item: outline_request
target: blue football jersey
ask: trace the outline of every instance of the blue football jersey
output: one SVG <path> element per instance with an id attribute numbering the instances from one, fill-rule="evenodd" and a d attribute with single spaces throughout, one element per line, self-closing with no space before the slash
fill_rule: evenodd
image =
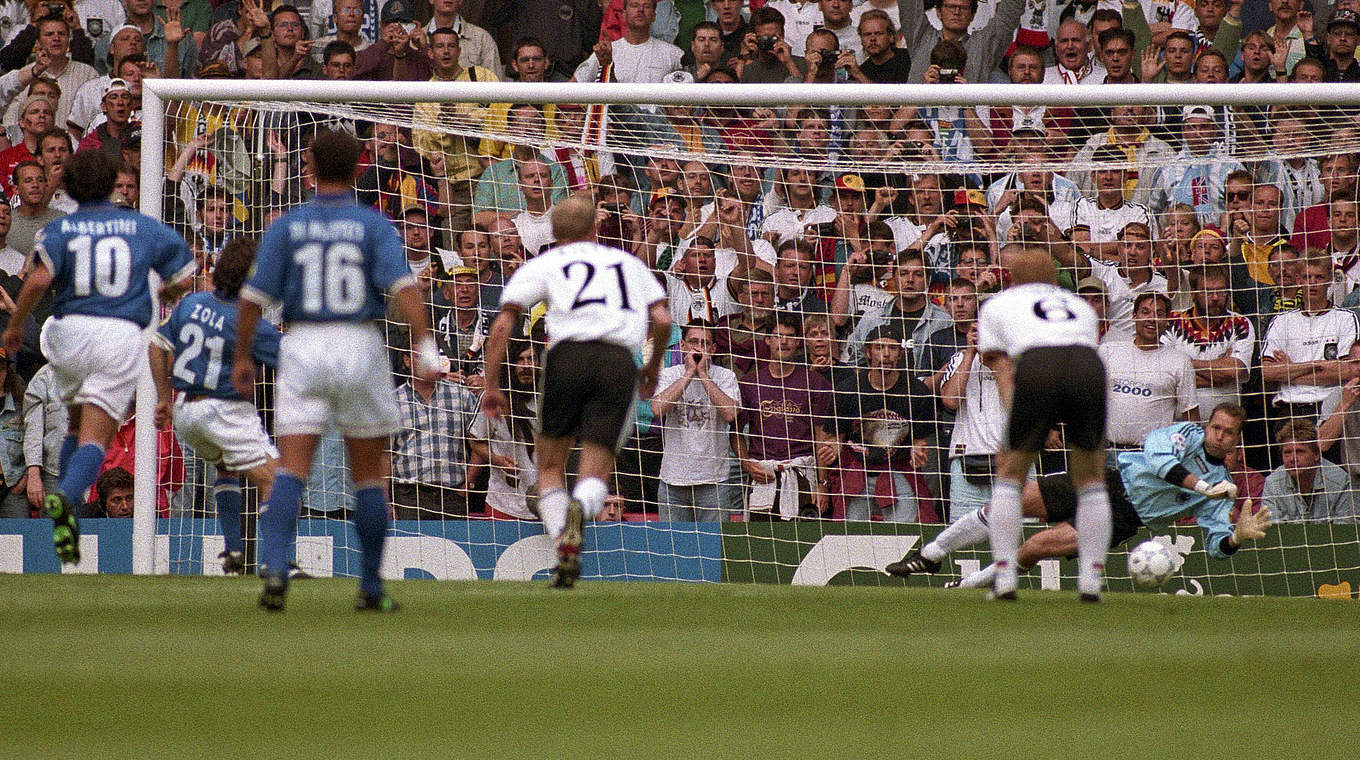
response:
<path id="1" fill-rule="evenodd" d="M 1227 499 L 1209 499 L 1199 493 L 1168 482 L 1164 477 L 1178 464 L 1197 477 L 1211 484 L 1232 479 L 1223 463 L 1211 460 L 1203 448 L 1204 432 L 1200 425 L 1187 422 L 1156 429 L 1147 434 L 1142 451 L 1122 452 L 1118 457 L 1118 467 L 1127 495 L 1143 522 L 1150 526 L 1169 523 L 1183 516 L 1193 514 L 1205 534 L 1206 550 L 1213 557 L 1224 558 L 1220 543 L 1234 531 L 1228 515 L 1234 503 Z"/>
<path id="2" fill-rule="evenodd" d="M 237 302 L 223 299 L 214 293 L 197 292 L 184 297 L 158 329 L 159 342 L 173 353 L 172 375 L 173 387 L 188 394 L 228 399 L 243 399 L 232 387 L 231 378 L 232 360 L 237 329 Z M 280 333 L 273 325 L 261 319 L 256 325 L 252 353 L 256 361 L 267 366 L 277 366 Z"/>
<path id="3" fill-rule="evenodd" d="M 242 291 L 242 297 L 266 307 L 281 303 L 285 322 L 367 322 L 382 317 L 385 310 L 384 295 L 415 281 L 407 263 L 401 239 L 390 222 L 375 211 L 358 206 L 350 195 L 322 196 L 282 216 L 271 225 L 262 238 L 251 275 Z"/>
<path id="4" fill-rule="evenodd" d="M 148 277 L 153 270 L 169 285 L 194 275 L 196 263 L 185 240 L 161 222 L 136 212 L 119 208 L 107 202 L 83 204 L 76 212 L 47 224 L 35 236 L 33 253 L 52 274 L 53 314 L 59 317 L 74 314 L 125 319 L 145 328 L 152 320 L 152 301 Z"/>

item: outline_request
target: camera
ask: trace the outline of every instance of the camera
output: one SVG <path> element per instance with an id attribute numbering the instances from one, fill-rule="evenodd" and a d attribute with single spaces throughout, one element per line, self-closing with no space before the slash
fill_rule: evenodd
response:
<path id="1" fill-rule="evenodd" d="M 598 225 L 597 236 L 600 240 L 615 243 L 623 240 L 624 228 L 622 217 L 622 209 L 620 204 L 601 204 L 600 208 L 606 210 L 606 218 Z"/>
<path id="2" fill-rule="evenodd" d="M 941 68 L 939 71 L 939 81 L 942 83 L 954 83 L 956 80 L 959 73 L 959 70 L 955 68 Z"/>
<path id="3" fill-rule="evenodd" d="M 46 10 L 46 14 L 45 18 L 63 18 L 65 11 L 65 6 L 59 3 L 49 3 L 45 5 Z"/>
<path id="4" fill-rule="evenodd" d="M 766 52 L 772 51 L 779 37 L 772 35 L 761 35 L 756 37 L 756 46 L 759 51 Z"/>

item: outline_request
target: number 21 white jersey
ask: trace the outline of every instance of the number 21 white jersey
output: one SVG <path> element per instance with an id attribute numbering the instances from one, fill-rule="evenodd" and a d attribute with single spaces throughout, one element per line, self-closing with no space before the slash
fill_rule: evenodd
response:
<path id="1" fill-rule="evenodd" d="M 641 350 L 648 333 L 648 312 L 651 305 L 665 299 L 665 292 L 647 266 L 634 256 L 621 250 L 591 242 L 580 241 L 551 249 L 528 261 L 513 275 L 502 291 L 501 304 L 515 304 L 526 312 L 541 300 L 547 304 L 547 330 L 550 343 L 601 341 L 616 344 L 635 352 Z"/>
<path id="2" fill-rule="evenodd" d="M 1094 348 L 1098 345 L 1098 318 L 1091 306 L 1078 296 L 1055 285 L 1043 283 L 1029 283 L 1012 287 L 988 298 L 979 311 L 978 350 L 983 353 L 1003 352 L 1016 359 L 1028 349 L 1043 346 L 1086 346 Z"/>

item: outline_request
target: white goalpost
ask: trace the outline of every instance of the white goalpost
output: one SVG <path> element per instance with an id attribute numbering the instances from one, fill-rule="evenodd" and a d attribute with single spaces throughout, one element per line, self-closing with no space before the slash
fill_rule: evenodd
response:
<path id="1" fill-rule="evenodd" d="M 509 271 L 552 241 L 544 220 L 551 203 L 577 191 L 594 193 L 603 237 L 647 260 L 671 291 L 675 323 L 710 322 L 711 365 L 730 370 L 739 391 L 731 442 L 712 434 L 703 450 L 678 430 L 712 418 L 701 396 L 659 413 L 640 404 L 612 486 L 614 513 L 589 531 L 585 578 L 884 584 L 883 566 L 935 534 L 984 490 L 999 425 L 981 370 L 965 368 L 967 344 L 968 305 L 1005 283 L 1000 251 L 1008 244 L 1049 246 L 1069 286 L 1102 278 L 1112 336 L 1137 335 L 1133 297 L 1150 288 L 1168 294 L 1164 342 L 1200 362 L 1247 351 L 1244 374 L 1230 385 L 1206 370 L 1189 390 L 1202 421 L 1219 400 L 1243 404 L 1249 415 L 1238 471 L 1249 484 L 1279 465 L 1276 427 L 1308 411 L 1261 375 L 1263 345 L 1273 320 L 1305 299 L 1301 271 L 1331 248 L 1314 246 L 1313 232 L 1331 239 L 1330 207 L 1356 186 L 1360 145 L 1360 84 L 1046 85 L 684 84 L 151 80 L 143 82 L 140 210 L 183 231 L 208 267 L 222 240 L 260 235 L 271 220 L 306 199 L 310 184 L 300 157 L 310 130 L 331 124 L 357 132 L 369 152 L 360 197 L 392 216 L 423 281 L 458 395 L 475 398 L 484 318 Z M 425 461 L 392 442 L 406 469 L 436 480 L 444 510 L 400 504 L 385 573 L 392 577 L 529 579 L 547 570 L 550 551 L 532 514 L 532 473 L 520 463 L 532 424 L 533 371 L 541 366 L 542 336 L 530 321 L 518 344 L 527 400 L 502 431 L 442 409 L 438 430 L 461 451 L 461 461 Z M 1294 522 L 1228 561 L 1210 558 L 1195 524 L 1142 530 L 1176 549 L 1180 570 L 1167 589 L 1185 593 L 1324 595 L 1360 574 L 1360 539 L 1353 518 Z M 157 439 L 154 388 L 145 377 L 137 393 L 133 573 L 213 573 L 218 537 L 209 469 L 180 444 Z M 312 474 L 297 564 L 312 575 L 351 573 L 342 457 L 324 457 Z M 1145 430 L 1185 419 L 1175 385 L 1123 367 L 1149 390 L 1126 404 L 1111 442 L 1127 450 Z M 1279 241 L 1234 226 L 1267 185 L 1278 191 Z M 1151 261 L 1125 260 L 1111 226 L 1142 219 L 1151 227 Z M 1219 272 L 1238 328 L 1194 310 Z M 1355 308 L 1360 278 L 1337 259 L 1329 308 Z M 666 520 L 681 491 L 718 509 L 720 521 Z M 1051 559 L 1029 574 L 1034 587 L 1070 587 L 1072 567 Z M 979 545 L 919 584 L 936 585 L 988 561 Z M 1346 426 L 1322 451 L 1360 475 L 1360 440 L 1352 464 Z M 796 347 L 781 354 L 775 311 L 798 314 Z M 898 343 L 897 359 L 870 356 L 880 320 Z M 1313 422 L 1323 423 L 1342 393 L 1335 381 L 1320 391 Z M 398 383 L 404 380 L 401 331 L 385 324 Z M 224 230 L 202 206 L 206 190 L 223 198 Z M 1118 552 L 1112 555 L 1111 587 L 1131 588 Z M 1324 360 L 1339 374 L 1350 344 L 1341 341 Z M 924 285 L 907 286 L 903 260 L 919 262 Z M 667 364 L 687 362 L 678 331 Z M 1061 450 L 1053 451 L 1042 472 L 1062 472 Z M 764 489 L 752 470 L 768 466 L 774 486 Z M 1197 235 L 1217 229 L 1222 251 Z M 761 373 L 781 360 L 791 375 Z M 204 132 L 216 135 L 204 148 L 190 143 Z M 1095 173 L 1118 170 L 1116 188 Z"/>

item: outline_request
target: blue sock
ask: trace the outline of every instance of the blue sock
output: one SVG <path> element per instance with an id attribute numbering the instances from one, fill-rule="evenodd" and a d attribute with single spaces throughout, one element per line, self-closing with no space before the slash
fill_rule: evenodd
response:
<path id="1" fill-rule="evenodd" d="M 384 540 L 388 526 L 386 497 L 382 487 L 375 485 L 369 485 L 355 490 L 356 507 L 354 513 L 354 521 L 362 553 L 362 574 L 359 589 L 370 596 L 379 596 L 382 592 L 382 581 L 379 575 Z"/>
<path id="2" fill-rule="evenodd" d="M 58 472 L 64 473 L 71 458 L 77 448 L 78 440 L 76 436 L 72 434 L 67 434 L 63 439 L 59 455 Z"/>
<path id="3" fill-rule="evenodd" d="M 63 468 L 61 477 L 58 483 L 58 489 L 67 499 L 72 508 L 76 508 L 83 502 L 86 493 L 95 481 L 105 457 L 105 449 L 94 443 L 87 443 L 77 448 Z"/>
<path id="4" fill-rule="evenodd" d="M 241 519 L 243 500 L 240 479 L 233 477 L 218 478 L 214 483 L 216 509 L 221 531 L 224 538 L 225 548 L 228 552 L 244 552 Z"/>
<path id="5" fill-rule="evenodd" d="M 258 519 L 260 576 L 277 575 L 287 577 L 290 550 L 295 541 L 301 496 L 305 486 L 303 481 L 293 473 L 280 469 L 276 473 L 270 497 L 262 508 Z"/>

